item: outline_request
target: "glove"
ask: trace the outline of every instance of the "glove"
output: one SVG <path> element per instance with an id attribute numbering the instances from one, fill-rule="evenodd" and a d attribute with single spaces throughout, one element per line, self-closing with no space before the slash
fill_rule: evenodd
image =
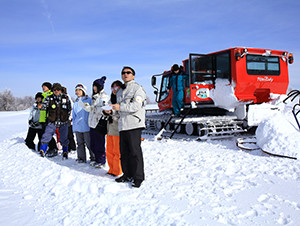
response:
<path id="1" fill-rule="evenodd" d="M 85 103 L 84 110 L 88 111 L 86 112 L 91 112 L 92 111 L 92 107 L 87 103 Z"/>
<path id="2" fill-rule="evenodd" d="M 32 125 L 33 127 L 37 127 L 41 125 L 40 124 L 39 122 L 33 122 Z"/>
<path id="3" fill-rule="evenodd" d="M 79 100 L 78 105 L 79 103 L 79 106 L 83 108 L 85 111 L 90 112 L 92 109 L 91 105 L 88 103 L 83 103 L 82 100 Z"/>

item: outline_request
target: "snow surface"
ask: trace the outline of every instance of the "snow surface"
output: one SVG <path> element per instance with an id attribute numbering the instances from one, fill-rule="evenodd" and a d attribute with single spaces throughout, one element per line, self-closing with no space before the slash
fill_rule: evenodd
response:
<path id="1" fill-rule="evenodd" d="M 268 156 L 259 150 L 246 152 L 238 149 L 235 143 L 236 139 L 200 142 L 194 141 L 170 140 L 155 141 L 152 136 L 145 136 L 142 146 L 144 154 L 146 179 L 140 188 L 133 188 L 128 184 L 120 184 L 115 182 L 113 178 L 106 175 L 107 169 L 96 169 L 86 164 L 75 163 L 76 153 L 71 154 L 69 160 L 62 160 L 60 156 L 52 158 L 41 158 L 37 153 L 30 150 L 25 146 L 24 141 L 27 131 L 27 125 L 28 111 L 21 112 L 0 112 L 0 171 L 1 175 L 0 184 L 0 225 L 298 225 L 300 221 L 300 160 L 295 160 Z M 259 145 L 274 151 L 281 147 L 286 151 L 293 150 L 299 158 L 299 130 L 293 125 L 293 117 L 286 111 L 262 122 L 257 131 Z"/>

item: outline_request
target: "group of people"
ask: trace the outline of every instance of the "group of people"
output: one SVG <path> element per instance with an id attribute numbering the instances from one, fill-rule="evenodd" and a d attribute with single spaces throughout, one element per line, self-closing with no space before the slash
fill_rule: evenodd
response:
<path id="1" fill-rule="evenodd" d="M 77 159 L 78 163 L 87 163 L 87 157 L 86 148 L 89 151 L 90 165 L 101 169 L 107 162 L 109 167 L 108 175 L 116 177 L 115 181 L 120 183 L 129 182 L 135 187 L 140 187 L 145 178 L 143 155 L 141 147 L 141 135 L 142 131 L 145 127 L 145 106 L 146 94 L 142 86 L 134 81 L 135 76 L 135 72 L 133 68 L 126 66 L 121 71 L 123 83 L 119 80 L 115 81 L 111 84 L 111 93 L 110 97 L 105 93 L 104 88 L 106 77 L 104 76 L 94 81 L 92 87 L 93 94 L 91 98 L 87 94 L 87 89 L 85 85 L 81 84 L 76 85 L 75 89 L 75 93 L 77 97 L 73 104 L 70 98 L 59 83 L 55 83 L 52 85 L 48 82 L 43 83 L 42 87 L 44 92 L 35 94 L 35 102 L 30 112 L 28 133 L 25 141 L 27 146 L 32 149 L 35 149 L 34 139 L 37 133 L 39 139 L 38 150 L 42 157 L 48 156 L 47 154 L 53 150 L 57 149 L 56 142 L 53 137 L 55 133 L 59 134 L 59 141 L 62 147 L 62 154 L 63 158 L 67 159 L 70 150 L 69 145 L 74 132 L 76 136 L 77 148 Z M 69 128 L 72 128 L 71 133 Z"/>

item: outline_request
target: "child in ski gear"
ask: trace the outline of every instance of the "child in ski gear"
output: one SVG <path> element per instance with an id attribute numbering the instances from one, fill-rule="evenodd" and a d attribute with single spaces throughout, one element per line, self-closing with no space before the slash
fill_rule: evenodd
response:
<path id="1" fill-rule="evenodd" d="M 145 106 L 144 102 L 146 99 L 146 94 L 142 86 L 134 81 L 135 75 L 135 71 L 130 67 L 127 66 L 122 68 L 122 80 L 124 81 L 125 85 L 124 89 L 120 89 L 117 95 L 117 104 L 112 104 L 112 109 L 118 111 L 120 116 L 118 124 L 118 128 L 120 133 L 120 143 L 121 163 L 123 174 L 122 176 L 116 179 L 116 182 L 130 182 L 133 178 L 132 187 L 140 187 L 145 177 L 144 174 L 144 166 L 143 155 L 141 147 L 141 133 L 145 126 Z"/>
<path id="2" fill-rule="evenodd" d="M 73 106 L 72 114 L 73 120 L 73 130 L 76 136 L 77 144 L 77 161 L 80 163 L 86 162 L 86 150 L 85 146 L 88 148 L 90 156 L 90 160 L 94 162 L 95 158 L 94 154 L 91 149 L 90 144 L 90 128 L 88 124 L 88 122 L 89 112 L 85 111 L 79 104 L 79 101 L 83 102 L 81 103 L 86 103 L 90 105 L 92 104 L 92 100 L 87 94 L 86 96 L 87 90 L 86 86 L 82 85 L 83 84 L 78 84 L 75 88 L 75 93 L 77 97 Z"/>
<path id="3" fill-rule="evenodd" d="M 106 77 L 104 76 L 98 79 L 93 82 L 93 91 L 92 104 L 84 103 L 79 102 L 84 109 L 89 112 L 88 122 L 90 129 L 90 143 L 91 149 L 95 156 L 95 162 L 91 162 L 91 165 L 97 168 L 101 168 L 105 165 L 106 161 L 105 148 L 105 134 L 98 133 L 95 128 L 96 128 L 99 121 L 103 117 L 103 112 L 102 107 L 108 104 L 109 98 L 107 94 L 103 90 Z"/>
<path id="4" fill-rule="evenodd" d="M 43 158 L 45 156 L 49 142 L 53 136 L 55 132 L 56 128 L 59 128 L 60 138 L 61 145 L 63 146 L 63 157 L 68 159 L 68 146 L 69 142 L 68 137 L 68 126 L 70 122 L 69 118 L 71 111 L 71 104 L 68 96 L 62 93 L 62 86 L 58 83 L 53 83 L 53 95 L 47 96 L 42 104 L 41 109 L 46 110 L 49 114 L 48 119 L 48 123 L 46 127 L 45 132 L 42 137 L 41 142 L 40 154 Z"/>
<path id="5" fill-rule="evenodd" d="M 69 146 L 68 147 L 69 153 L 71 150 L 76 151 L 76 143 L 74 137 L 72 125 L 72 111 L 69 118 L 69 119 L 71 123 L 69 124 L 68 131 Z M 74 104 L 72 100 L 70 95 L 67 93 L 67 89 L 66 87 L 62 87 L 62 93 L 66 94 L 68 97 L 71 103 L 71 106 L 73 110 L 73 104 Z"/>
<path id="6" fill-rule="evenodd" d="M 50 90 L 52 89 L 52 84 L 49 82 L 44 82 L 42 85 L 43 93 L 43 97 L 42 101 L 44 101 L 44 99 L 48 96 L 52 95 L 54 93 Z M 42 123 L 46 123 L 47 114 L 46 111 L 42 110 L 41 109 L 40 118 L 40 122 Z"/>
<path id="7" fill-rule="evenodd" d="M 47 153 L 48 157 L 52 157 L 58 154 L 58 150 L 55 139 L 54 140 L 53 136 L 49 143 L 49 149 Z M 42 85 L 43 93 L 43 97 L 42 101 L 44 101 L 46 97 L 51 95 L 53 94 L 52 89 L 52 84 L 49 82 L 44 82 Z M 45 110 L 41 110 L 40 113 L 40 117 L 39 121 L 42 125 L 43 132 L 44 134 L 45 130 L 47 123 L 47 113 Z M 39 149 L 37 150 L 40 150 L 41 143 L 39 141 L 39 146 L 38 144 Z M 41 107 L 41 103 L 39 103 L 39 108 Z"/>
<path id="8" fill-rule="evenodd" d="M 185 81 L 187 77 L 187 76 L 182 74 L 182 69 L 176 64 L 174 64 L 171 69 L 172 71 L 172 75 L 170 79 L 168 90 L 172 87 L 173 94 L 172 101 L 173 111 L 175 115 L 179 116 L 180 115 L 181 107 L 182 109 L 184 105 L 183 103 L 185 87 Z"/>
<path id="9" fill-rule="evenodd" d="M 105 114 L 109 115 L 108 120 L 108 130 L 106 140 L 107 140 L 106 151 L 107 160 L 109 168 L 108 174 L 113 176 L 117 176 L 122 174 L 122 171 L 120 159 L 121 158 L 120 151 L 120 143 L 118 127 L 118 122 L 119 116 L 117 111 L 113 111 L 111 110 L 109 111 L 105 111 Z M 121 81 L 117 80 L 112 83 L 111 87 L 112 91 L 111 96 L 109 103 L 110 104 L 116 104 L 117 100 L 116 96 L 118 92 L 122 85 Z"/>
<path id="10" fill-rule="evenodd" d="M 37 133 L 39 141 L 41 140 L 43 133 L 43 131 L 41 123 L 39 122 L 40 114 L 40 109 L 38 109 L 38 104 L 42 103 L 43 96 L 41 92 L 38 92 L 35 96 L 35 101 L 36 101 L 33 105 L 30 111 L 29 118 L 29 126 L 27 136 L 25 140 L 25 144 L 29 147 L 28 148 L 35 150 L 35 146 L 34 141 Z"/>
<path id="11" fill-rule="evenodd" d="M 70 152 L 72 150 L 76 150 L 76 146 L 73 133 L 72 126 L 72 113 L 69 117 L 70 123 L 68 129 L 68 136 L 69 142 L 68 151 Z M 55 132 L 56 134 L 56 141 L 58 149 L 61 150 L 62 148 L 61 144 L 60 143 L 60 139 L 59 128 L 57 128 Z M 67 92 L 67 88 L 66 87 L 62 87 L 62 93 L 66 94 L 68 97 L 71 103 L 71 107 L 73 108 L 73 102 L 70 96 Z"/>

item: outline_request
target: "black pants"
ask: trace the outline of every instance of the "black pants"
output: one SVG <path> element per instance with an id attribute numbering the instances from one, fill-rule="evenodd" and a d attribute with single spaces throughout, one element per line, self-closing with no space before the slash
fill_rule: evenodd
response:
<path id="1" fill-rule="evenodd" d="M 72 126 L 71 124 L 68 128 L 68 134 L 69 144 L 68 148 L 69 147 L 68 149 L 69 151 L 74 150 L 76 150 L 76 144 L 74 139 L 73 128 L 72 130 Z"/>
<path id="2" fill-rule="evenodd" d="M 141 135 L 142 129 L 132 129 L 134 130 L 122 131 L 120 133 L 120 146 L 121 160 L 121 164 L 122 170 L 125 176 L 134 178 L 135 179 L 145 180 L 144 172 L 144 168 L 143 155 L 141 147 Z"/>
<path id="3" fill-rule="evenodd" d="M 25 144 L 26 144 L 28 148 L 35 150 L 35 147 L 34 140 L 37 134 L 38 136 L 39 142 L 41 139 L 43 134 L 43 130 L 42 129 L 38 129 L 29 127 L 26 139 L 25 140 Z M 40 147 L 40 146 L 38 146 L 38 151 Z M 40 145 L 40 141 L 39 144 Z"/>

